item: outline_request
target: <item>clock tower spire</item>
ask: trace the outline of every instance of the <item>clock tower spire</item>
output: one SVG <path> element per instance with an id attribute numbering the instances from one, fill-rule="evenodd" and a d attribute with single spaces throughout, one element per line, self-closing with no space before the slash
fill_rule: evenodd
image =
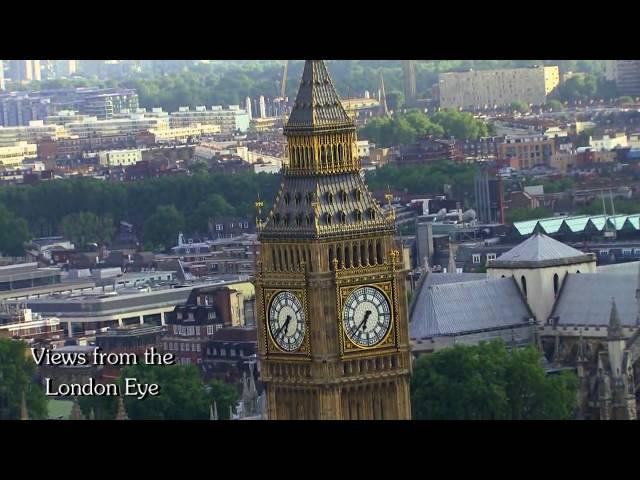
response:
<path id="1" fill-rule="evenodd" d="M 410 419 L 409 383 L 411 362 L 409 347 L 405 271 L 394 245 L 395 222 L 393 217 L 385 215 L 368 190 L 363 178 L 357 153 L 355 125 L 344 109 L 323 61 L 307 59 L 294 106 L 284 131 L 287 141 L 286 157 L 282 171 L 283 180 L 273 206 L 259 232 L 261 254 L 256 277 L 256 302 L 262 378 L 266 386 L 269 419 Z"/>

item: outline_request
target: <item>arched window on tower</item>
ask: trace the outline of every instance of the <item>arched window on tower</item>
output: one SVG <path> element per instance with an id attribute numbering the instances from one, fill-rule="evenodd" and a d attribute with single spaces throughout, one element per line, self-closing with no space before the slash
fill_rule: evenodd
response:
<path id="1" fill-rule="evenodd" d="M 349 246 L 346 246 L 345 249 L 345 268 L 350 268 L 351 266 L 351 251 Z"/>
<path id="2" fill-rule="evenodd" d="M 383 264 L 383 261 L 381 244 L 378 240 L 378 242 L 376 242 L 376 249 L 377 263 L 379 264 Z"/>
<path id="3" fill-rule="evenodd" d="M 333 248 L 331 247 L 329 247 L 329 269 L 332 270 L 333 270 L 333 259 L 334 261 Z"/>
<path id="4" fill-rule="evenodd" d="M 559 277 L 557 273 L 555 274 L 554 275 L 554 280 L 553 278 L 554 284 L 554 295 L 557 297 L 559 289 Z"/>
<path id="5" fill-rule="evenodd" d="M 522 291 L 526 299 L 527 295 L 527 285 L 525 276 L 521 276 L 521 283 Z"/>

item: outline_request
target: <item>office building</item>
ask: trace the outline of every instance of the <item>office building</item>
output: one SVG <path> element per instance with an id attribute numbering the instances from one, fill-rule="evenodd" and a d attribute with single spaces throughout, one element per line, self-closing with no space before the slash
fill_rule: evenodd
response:
<path id="1" fill-rule="evenodd" d="M 210 124 L 219 125 L 222 133 L 246 132 L 249 127 L 249 114 L 244 110 L 235 105 L 225 109 L 221 106 L 214 106 L 209 109 L 205 106 L 199 106 L 192 110 L 188 107 L 180 107 L 178 112 L 174 112 L 170 114 L 170 125 L 172 128 L 189 126 L 193 124 L 209 125 Z"/>
<path id="2" fill-rule="evenodd" d="M 548 95 L 560 84 L 559 68 L 555 66 L 531 66 L 533 67 L 493 70 L 470 70 L 462 72 L 449 72 L 440 74 L 437 91 L 439 104 L 441 108 L 481 109 L 506 106 L 517 101 L 522 101 L 534 105 L 542 105 L 546 103 Z"/>
<path id="3" fill-rule="evenodd" d="M 622 95 L 636 97 L 640 97 L 640 60 L 617 60 L 615 66 L 615 79 L 619 94 Z"/>

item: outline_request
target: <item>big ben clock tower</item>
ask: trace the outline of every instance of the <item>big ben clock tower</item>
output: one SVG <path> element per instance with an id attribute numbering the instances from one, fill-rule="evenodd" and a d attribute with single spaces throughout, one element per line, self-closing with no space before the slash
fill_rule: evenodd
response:
<path id="1" fill-rule="evenodd" d="M 287 139 L 287 161 L 282 169 L 283 181 L 271 212 L 259 231 L 261 253 L 255 280 L 261 374 L 266 387 L 268 419 L 410 419 L 409 383 L 411 366 L 404 268 L 394 244 L 395 221 L 392 214 L 385 215 L 366 188 L 357 154 L 355 125 L 343 108 L 323 61 L 307 60 L 297 97 L 284 132 Z"/>

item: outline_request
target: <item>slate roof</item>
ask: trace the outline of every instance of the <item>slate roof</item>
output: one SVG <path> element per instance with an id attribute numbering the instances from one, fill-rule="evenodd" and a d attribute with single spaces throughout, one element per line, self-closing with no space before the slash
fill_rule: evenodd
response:
<path id="1" fill-rule="evenodd" d="M 597 272 L 600 273 L 625 274 L 625 275 L 632 274 L 637 276 L 640 271 L 640 261 L 632 261 L 634 262 L 629 262 L 610 264 L 601 265 L 597 267 Z"/>
<path id="2" fill-rule="evenodd" d="M 301 81 L 297 96 L 286 126 L 284 130 L 285 135 L 289 133 L 300 133 L 300 131 L 312 131 L 342 129 L 355 130 L 355 125 L 343 107 L 325 65 L 323 60 L 306 60 Z"/>
<path id="3" fill-rule="evenodd" d="M 488 330 L 529 325 L 529 319 L 533 317 L 514 280 L 510 278 L 505 278 L 474 280 L 440 284 L 424 285 L 417 294 L 418 298 L 412 313 L 410 325 L 410 338 L 415 340 L 439 336 L 452 335 Z"/>
<path id="4" fill-rule="evenodd" d="M 489 266 L 495 268 L 505 267 L 508 268 L 539 266 L 551 266 L 561 264 L 581 263 L 593 260 L 593 256 L 582 252 L 565 244 L 540 233 L 536 233 L 526 240 L 503 254 L 498 258 L 490 262 Z"/>
<path id="5" fill-rule="evenodd" d="M 609 322 L 612 298 L 615 298 L 618 315 L 623 326 L 636 326 L 636 319 L 638 315 L 638 303 L 635 297 L 638 286 L 638 272 L 626 273 L 604 273 L 568 274 L 564 282 L 559 299 L 550 317 L 558 317 L 558 325 L 581 325 L 606 327 Z"/>
<path id="6" fill-rule="evenodd" d="M 360 174 L 353 172 L 340 174 L 317 176 L 299 176 L 285 177 L 266 223 L 260 235 L 261 240 L 271 238 L 310 238 L 329 237 L 334 235 L 357 234 L 371 232 L 394 231 L 394 222 L 386 217 L 377 202 L 372 196 Z"/>

